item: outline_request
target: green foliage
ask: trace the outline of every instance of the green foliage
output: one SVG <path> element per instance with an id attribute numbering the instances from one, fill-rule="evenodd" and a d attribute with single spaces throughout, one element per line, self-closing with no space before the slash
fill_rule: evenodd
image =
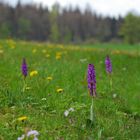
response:
<path id="1" fill-rule="evenodd" d="M 58 4 L 54 4 L 52 8 L 52 10 L 50 14 L 51 29 L 51 32 L 50 37 L 51 41 L 55 42 L 55 43 L 59 41 L 60 35 L 58 26 L 57 19 L 59 12 L 59 5 Z"/>
<path id="2" fill-rule="evenodd" d="M 70 30 L 68 30 L 70 29 L 66 27 L 65 29 L 65 33 L 64 33 L 63 37 L 60 38 L 64 38 L 62 39 L 64 43 L 70 43 L 72 39 L 72 34 Z"/>
<path id="3" fill-rule="evenodd" d="M 51 41 L 56 42 L 54 43 L 58 42 L 60 35 L 58 29 L 57 23 L 52 23 L 51 28 L 51 36 L 50 34 Z"/>
<path id="4" fill-rule="evenodd" d="M 130 13 L 125 17 L 124 22 L 122 26 L 120 31 L 120 35 L 122 35 L 124 37 L 125 41 L 131 44 L 138 43 L 140 42 L 140 17 L 131 13 Z"/>
<path id="5" fill-rule="evenodd" d="M 0 25 L 0 38 L 6 38 L 10 37 L 11 33 L 11 28 L 9 24 L 7 23 L 2 23 L 4 24 Z"/>
<path id="6" fill-rule="evenodd" d="M 140 71 L 140 46 L 99 44 L 92 46 L 79 46 L 81 47 L 66 45 L 68 46 L 41 43 L 27 42 L 15 42 L 15 48 L 11 48 L 11 41 L 8 42 L 4 41 L 0 41 L 0 70 L 1 74 L 0 79 L 0 140 L 15 140 L 20 136 L 29 130 L 36 130 L 40 133 L 39 140 L 94 140 L 139 140 L 140 136 L 140 101 L 139 103 L 140 95 L 140 77 L 139 79 Z M 91 128 L 89 119 L 91 100 L 90 96 L 88 94 L 86 78 L 87 68 L 88 63 L 94 63 L 96 69 L 97 87 L 97 98 L 93 99 L 94 109 L 96 120 L 96 122 Z M 21 65 L 23 56 L 24 58 L 25 56 L 28 67 L 28 71 L 29 73 L 34 70 L 38 70 L 38 75 L 32 76 L 34 77 L 27 76 L 26 83 L 29 88 L 22 92 L 23 84 L 23 78 L 21 72 Z M 113 89 L 111 93 L 110 89 L 108 77 L 105 71 L 105 67 L 104 60 L 107 54 L 109 54 L 111 58 L 113 66 L 113 73 L 112 77 L 113 83 Z M 75 110 L 71 111 L 67 117 L 64 116 L 64 112 L 70 108 Z M 27 120 L 23 121 L 18 121 L 18 117 L 27 116 Z M 56 92 L 57 88 L 62 88 L 63 92 L 60 93 Z M 56 55 L 61 54 L 61 58 L 56 60 Z M 48 76 L 52 76 L 52 80 L 47 79 Z M 46 57 L 49 53 L 50 57 Z"/>
<path id="7" fill-rule="evenodd" d="M 23 39 L 26 39 L 27 33 L 30 31 L 31 25 L 30 21 L 24 18 L 19 18 L 18 23 L 18 32 L 19 36 Z"/>

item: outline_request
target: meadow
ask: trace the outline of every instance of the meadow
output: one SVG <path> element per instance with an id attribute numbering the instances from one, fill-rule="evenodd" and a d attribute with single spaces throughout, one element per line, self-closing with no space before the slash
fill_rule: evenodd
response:
<path id="1" fill-rule="evenodd" d="M 25 134 L 30 130 L 36 130 L 40 134 L 37 136 L 39 140 L 140 140 L 140 63 L 140 45 L 134 45 L 134 46 L 123 44 L 118 45 L 112 44 L 82 45 L 81 46 L 53 44 L 30 42 L 7 40 L 1 40 L 0 43 L 0 140 L 15 140 Z M 88 123 L 91 102 L 91 98 L 89 95 L 87 87 L 87 67 L 89 63 L 94 64 L 96 72 L 97 88 L 97 97 L 94 98 L 94 109 L 96 116 L 96 120 L 94 126 L 90 127 Z M 109 83 L 109 78 L 105 69 L 105 58 L 107 54 L 110 56 L 112 63 L 113 70 L 112 77 L 113 86 L 111 91 Z M 25 85 L 21 69 L 22 61 L 25 57 L 28 68 L 28 75 L 26 78 L 26 85 L 24 93 L 23 91 L 23 86 Z"/>

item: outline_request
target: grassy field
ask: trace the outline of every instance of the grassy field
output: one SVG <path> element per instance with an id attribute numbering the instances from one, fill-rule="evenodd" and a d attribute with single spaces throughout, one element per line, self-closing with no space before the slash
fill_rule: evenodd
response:
<path id="1" fill-rule="evenodd" d="M 140 50 L 140 46 L 120 45 L 111 45 L 103 44 L 90 46 L 82 45 L 82 47 L 75 46 L 44 44 L 19 41 L 15 42 L 11 40 L 0 41 L 0 140 L 15 140 L 23 134 L 30 130 L 37 130 L 39 133 L 38 139 L 41 140 L 140 140 Z M 96 116 L 96 122 L 93 127 L 89 127 L 87 121 L 88 123 L 91 102 L 91 98 L 88 93 L 86 78 L 87 71 L 87 67 L 89 63 L 95 64 L 97 85 L 97 96 L 94 100 L 94 109 Z M 104 61 L 107 54 L 109 54 L 112 61 L 113 69 L 112 80 L 113 78 L 113 88 L 111 92 L 108 77 L 106 73 Z M 25 58 L 28 66 L 28 75 L 26 79 L 26 88 L 25 92 L 22 91 L 24 83 L 21 71 L 21 66 L 23 57 Z M 72 110 L 67 117 L 63 114 L 68 109 L 72 108 Z M 36 74 L 30 76 L 32 71 L 36 71 Z"/>

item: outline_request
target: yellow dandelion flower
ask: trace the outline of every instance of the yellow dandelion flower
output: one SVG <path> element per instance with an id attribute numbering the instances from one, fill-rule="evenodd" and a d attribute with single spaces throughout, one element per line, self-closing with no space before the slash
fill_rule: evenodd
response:
<path id="1" fill-rule="evenodd" d="M 56 92 L 60 93 L 64 91 L 64 90 L 60 88 L 56 90 L 58 91 Z"/>
<path id="2" fill-rule="evenodd" d="M 11 49 L 15 49 L 15 45 L 10 45 Z"/>
<path id="3" fill-rule="evenodd" d="M 56 52 L 56 56 L 61 56 L 62 54 L 62 52 Z"/>
<path id="4" fill-rule="evenodd" d="M 50 81 L 53 79 L 50 75 L 48 78 L 47 76 L 47 80 Z"/>
<path id="5" fill-rule="evenodd" d="M 30 72 L 30 77 L 32 77 L 38 74 L 38 71 L 35 70 Z"/>
<path id="6" fill-rule="evenodd" d="M 122 53 L 118 50 L 114 50 L 113 52 L 112 50 L 112 54 L 117 54 L 115 55 L 120 54 Z"/>
<path id="7" fill-rule="evenodd" d="M 43 48 L 42 53 L 46 53 L 48 51 L 44 49 Z"/>
<path id="8" fill-rule="evenodd" d="M 58 45 L 58 49 L 59 48 L 63 49 L 65 47 L 62 45 Z"/>
<path id="9" fill-rule="evenodd" d="M 56 59 L 58 60 L 61 59 L 61 55 L 56 55 Z"/>
<path id="10" fill-rule="evenodd" d="M 5 52 L 2 50 L 0 50 L 0 54 L 3 54 Z"/>
<path id="11" fill-rule="evenodd" d="M 8 46 L 13 49 L 17 46 L 14 46 L 17 44 L 11 39 L 9 39 L 8 41 L 7 39 Z"/>
<path id="12" fill-rule="evenodd" d="M 20 117 L 16 120 L 20 121 L 24 121 L 27 120 L 27 117 L 25 116 L 21 116 L 23 117 Z"/>
<path id="13" fill-rule="evenodd" d="M 33 49 L 32 52 L 32 53 L 36 53 L 37 51 L 37 49 Z"/>

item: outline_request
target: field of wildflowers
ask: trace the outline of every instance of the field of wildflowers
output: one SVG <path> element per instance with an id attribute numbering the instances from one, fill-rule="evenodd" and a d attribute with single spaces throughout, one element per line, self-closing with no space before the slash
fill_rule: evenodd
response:
<path id="1" fill-rule="evenodd" d="M 87 46 L 59 45 L 40 43 L 8 40 L 6 41 L 0 41 L 0 140 L 71 140 L 140 140 L 140 68 L 140 53 L 139 46 L 119 45 L 99 45 Z"/>

